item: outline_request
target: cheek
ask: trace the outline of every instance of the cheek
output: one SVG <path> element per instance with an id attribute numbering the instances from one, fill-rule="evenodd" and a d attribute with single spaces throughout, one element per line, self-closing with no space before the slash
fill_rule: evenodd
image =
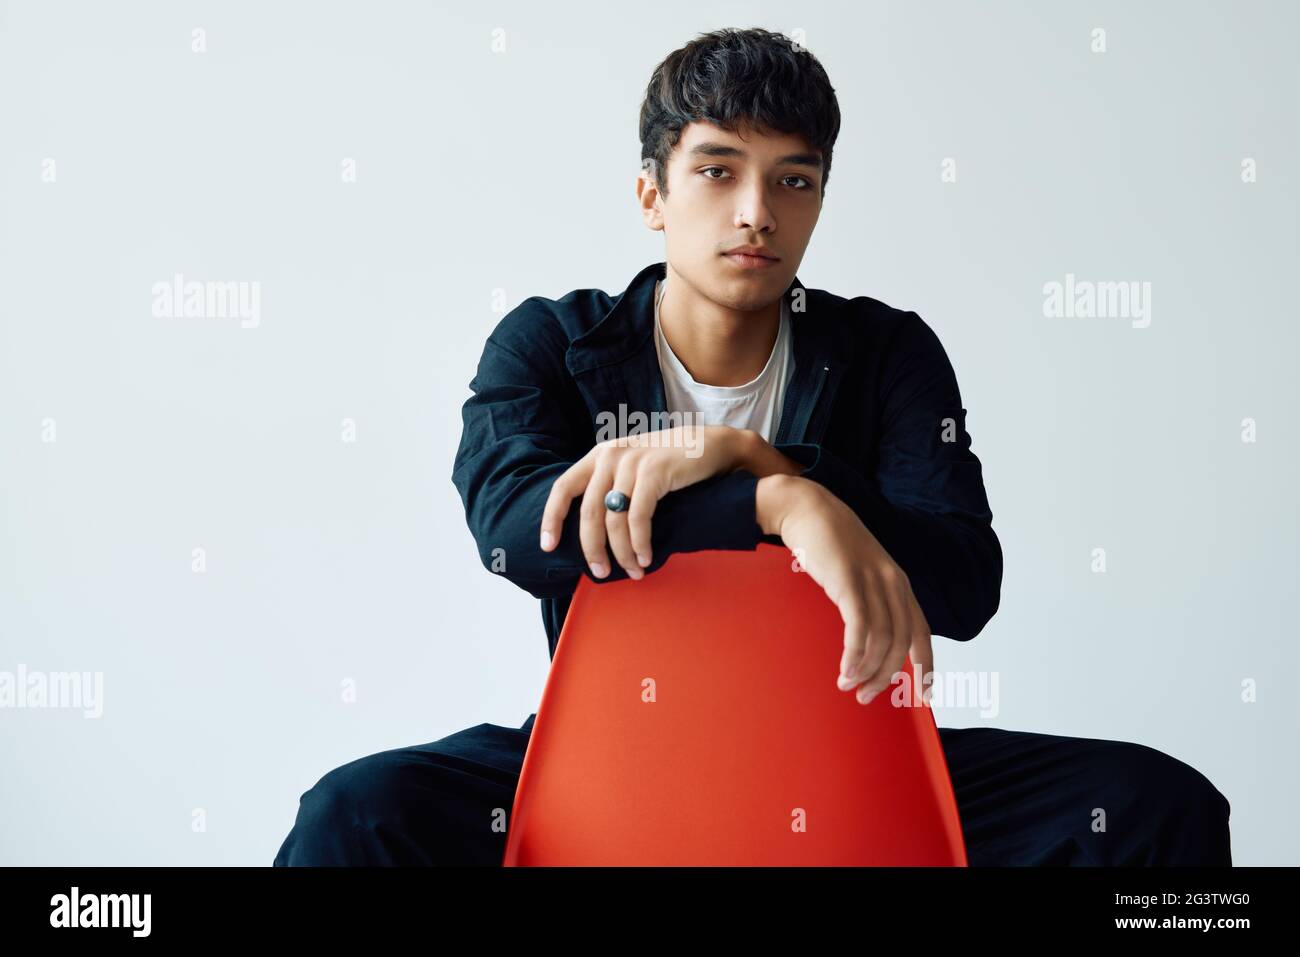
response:
<path id="1" fill-rule="evenodd" d="M 698 225 L 708 220 L 711 216 L 716 215 L 715 205 L 707 195 L 699 195 L 697 191 L 692 191 L 690 195 L 683 195 L 680 201 L 673 210 L 673 220 L 683 225 Z"/>
<path id="2" fill-rule="evenodd" d="M 812 233 L 818 221 L 820 212 L 818 208 L 802 208 L 795 210 L 791 210 L 782 222 L 786 229 L 787 237 L 802 236 L 805 243 Z"/>
<path id="3" fill-rule="evenodd" d="M 726 222 L 718 219 L 716 211 L 700 205 L 683 202 L 679 204 L 668 214 L 664 215 L 664 232 L 670 243 L 678 250 L 693 255 L 702 255 L 711 250 L 715 251 L 720 240 L 730 234 Z"/>

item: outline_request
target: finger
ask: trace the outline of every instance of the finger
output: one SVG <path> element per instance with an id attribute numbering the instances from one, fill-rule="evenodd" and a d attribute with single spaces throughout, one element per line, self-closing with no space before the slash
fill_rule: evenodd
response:
<path id="1" fill-rule="evenodd" d="M 609 568 L 606 550 L 606 539 L 604 514 L 607 510 L 603 500 L 612 483 L 612 467 L 607 456 L 600 456 L 595 463 L 580 506 L 581 517 L 579 535 L 583 553 L 595 577 L 604 578 L 609 572 Z"/>
<path id="2" fill-rule="evenodd" d="M 914 695 L 913 704 L 918 706 L 923 703 L 927 703 L 925 693 L 930 687 L 933 681 L 933 672 L 934 668 L 931 641 L 931 636 L 917 633 L 913 638 L 910 644 L 909 651 L 913 667 L 913 672 L 916 676 L 913 681 Z"/>
<path id="3" fill-rule="evenodd" d="M 867 596 L 867 603 L 869 622 L 864 650 L 856 665 L 841 682 L 841 688 L 846 691 L 855 688 L 867 678 L 875 674 L 889 650 L 892 640 L 892 622 L 888 603 L 880 586 L 874 579 L 867 579 L 862 590 Z"/>
<path id="4" fill-rule="evenodd" d="M 932 644 L 932 636 L 928 622 L 913 594 L 910 601 L 912 612 L 912 637 L 910 652 L 914 669 L 919 671 L 919 679 L 917 685 L 919 695 L 923 695 L 925 690 L 933 683 L 934 659 Z"/>
<path id="5" fill-rule="evenodd" d="M 629 537 L 628 512 L 615 512 L 606 507 L 604 514 L 605 527 L 609 545 L 614 557 L 634 580 L 644 577 L 644 571 L 638 563 Z M 637 487 L 637 453 L 622 455 L 614 472 L 612 488 L 622 492 L 629 497 L 632 503 L 638 502 L 639 495 L 633 494 Z"/>
<path id="6" fill-rule="evenodd" d="M 558 545 L 566 518 L 573 499 L 584 490 L 589 480 L 592 467 L 592 456 L 589 454 L 578 461 L 558 477 L 552 485 L 543 512 L 541 523 L 541 548 L 545 551 L 551 551 Z"/>
<path id="7" fill-rule="evenodd" d="M 852 685 L 844 686 L 845 677 L 856 672 L 866 647 L 870 625 L 870 614 L 865 595 L 861 588 L 857 587 L 838 604 L 845 625 L 844 638 L 844 650 L 841 661 L 840 690 L 848 690 Z"/>
<path id="8" fill-rule="evenodd" d="M 641 567 L 648 566 L 653 558 L 652 535 L 652 519 L 659 500 L 665 494 L 662 483 L 649 457 L 643 459 L 636 476 L 637 496 L 632 499 L 631 507 L 627 515 L 631 546 Z"/>
<path id="9" fill-rule="evenodd" d="M 878 670 L 859 686 L 856 693 L 857 700 L 862 704 L 869 704 L 876 696 L 890 687 L 902 673 L 910 643 L 909 633 L 904 629 L 896 633 Z"/>
<path id="10" fill-rule="evenodd" d="M 875 672 L 866 676 L 857 694 L 859 702 L 865 704 L 890 685 L 904 665 L 911 638 L 911 618 L 903 589 L 908 586 L 901 571 L 888 565 L 882 575 L 884 584 L 883 588 L 890 614 L 891 628 L 888 634 L 887 650 Z"/>

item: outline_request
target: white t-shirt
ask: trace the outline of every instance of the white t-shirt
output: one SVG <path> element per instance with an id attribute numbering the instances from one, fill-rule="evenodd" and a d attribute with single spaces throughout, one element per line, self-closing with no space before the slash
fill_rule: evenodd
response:
<path id="1" fill-rule="evenodd" d="M 655 290 L 655 339 L 666 395 L 667 411 L 671 413 L 692 413 L 687 422 L 700 425 L 724 425 L 755 430 L 770 443 L 778 430 L 786 391 L 793 374 L 791 347 L 791 320 L 788 300 L 782 299 L 779 332 L 772 352 L 763 370 L 750 382 L 734 387 L 716 386 L 697 382 L 674 353 L 664 337 L 659 316 L 659 302 L 665 281 L 658 280 Z"/>

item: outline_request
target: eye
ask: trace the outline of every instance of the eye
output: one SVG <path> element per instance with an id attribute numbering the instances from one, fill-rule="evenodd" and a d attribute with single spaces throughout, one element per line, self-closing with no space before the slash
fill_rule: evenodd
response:
<path id="1" fill-rule="evenodd" d="M 725 168 L 716 166 L 707 167 L 699 171 L 706 178 L 716 181 L 720 181 L 730 175 Z M 796 185 L 792 187 L 797 190 L 808 190 L 813 188 L 812 182 L 806 177 L 794 174 L 791 174 L 782 178 L 783 182 L 789 180 L 795 180 L 800 181 L 803 185 Z M 712 172 L 717 172 L 724 175 L 716 176 L 708 175 Z"/>

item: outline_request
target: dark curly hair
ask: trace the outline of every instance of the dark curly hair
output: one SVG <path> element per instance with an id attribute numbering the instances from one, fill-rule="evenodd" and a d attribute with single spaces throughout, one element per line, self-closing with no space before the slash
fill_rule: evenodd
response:
<path id="1" fill-rule="evenodd" d="M 728 28 L 705 33 L 668 55 L 654 70 L 640 112 L 641 165 L 650 173 L 663 196 L 668 196 L 667 172 L 669 155 L 678 142 L 682 128 L 695 120 L 706 120 L 733 133 L 746 121 L 758 129 L 802 135 L 813 148 L 822 152 L 821 194 L 824 199 L 833 149 L 842 122 L 837 99 L 824 68 L 814 56 L 788 36 L 760 28 L 740 29 Z"/>

